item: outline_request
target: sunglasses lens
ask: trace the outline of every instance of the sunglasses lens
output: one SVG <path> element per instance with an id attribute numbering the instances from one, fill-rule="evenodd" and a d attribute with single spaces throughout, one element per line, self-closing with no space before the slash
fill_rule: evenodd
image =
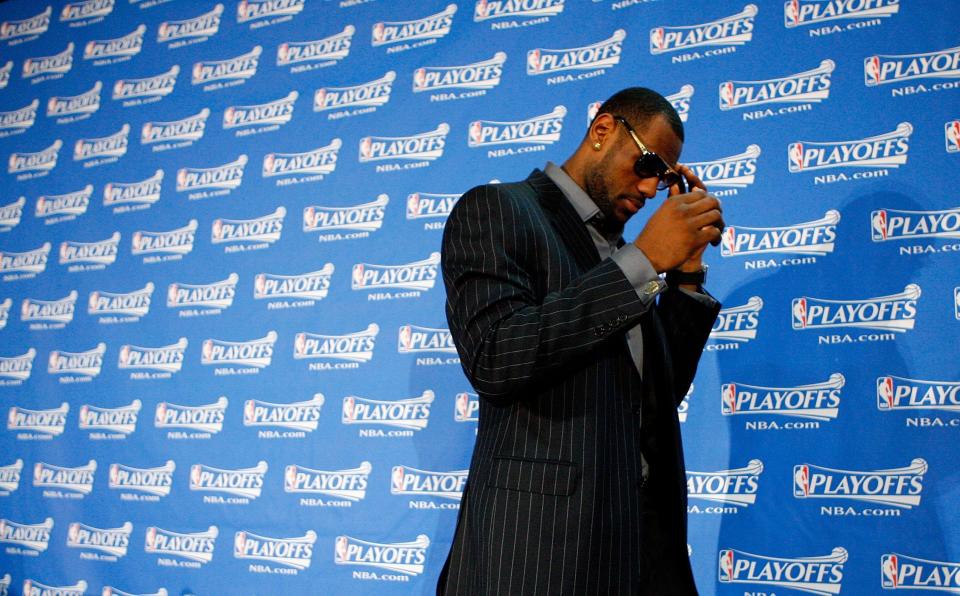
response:
<path id="1" fill-rule="evenodd" d="M 663 190 L 672 187 L 680 182 L 680 176 L 674 172 L 671 171 L 662 176 L 658 184 L 658 189 Z"/>
<path id="2" fill-rule="evenodd" d="M 647 152 L 643 154 L 634 164 L 634 170 L 638 177 L 642 178 L 659 177 L 667 170 L 666 164 L 656 154 Z"/>
<path id="3" fill-rule="evenodd" d="M 659 178 L 657 188 L 660 190 L 668 189 L 678 183 L 680 180 L 679 174 L 669 169 L 665 162 L 657 155 L 653 153 L 646 153 L 634 163 L 634 170 L 639 178 L 648 178 L 655 177 Z"/>

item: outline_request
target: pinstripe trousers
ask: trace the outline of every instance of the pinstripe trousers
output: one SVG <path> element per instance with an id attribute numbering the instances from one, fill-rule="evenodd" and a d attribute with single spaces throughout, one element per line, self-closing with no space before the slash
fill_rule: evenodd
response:
<path id="1" fill-rule="evenodd" d="M 686 485 L 676 408 L 692 381 L 700 355 L 720 306 L 709 307 L 675 289 L 666 289 L 654 306 L 644 302 L 613 260 L 602 260 L 576 211 L 550 179 L 537 169 L 524 182 L 476 187 L 461 197 L 447 222 L 443 238 L 442 267 L 447 294 L 447 319 L 466 375 L 481 397 L 478 433 L 452 545 L 438 585 L 438 593 L 459 595 L 580 594 L 696 594 L 686 549 Z M 642 381 L 629 354 L 624 332 L 639 324 L 644 334 L 644 373 Z M 644 488 L 640 452 L 650 461 L 651 483 Z M 662 571 L 652 586 L 651 567 Z M 644 517 L 656 519 L 644 532 Z"/>

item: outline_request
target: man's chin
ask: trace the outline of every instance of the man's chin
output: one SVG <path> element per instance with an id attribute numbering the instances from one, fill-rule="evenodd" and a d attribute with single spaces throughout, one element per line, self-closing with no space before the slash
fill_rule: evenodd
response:
<path id="1" fill-rule="evenodd" d="M 622 233 L 623 230 L 627 221 L 630 217 L 630 214 L 620 209 L 615 209 L 610 216 L 606 217 L 602 230 L 605 234 Z"/>
<path id="2" fill-rule="evenodd" d="M 639 201 L 626 197 L 620 197 L 618 201 L 619 203 L 619 207 L 616 211 L 619 220 L 624 223 L 643 208 L 645 202 L 641 200 Z"/>

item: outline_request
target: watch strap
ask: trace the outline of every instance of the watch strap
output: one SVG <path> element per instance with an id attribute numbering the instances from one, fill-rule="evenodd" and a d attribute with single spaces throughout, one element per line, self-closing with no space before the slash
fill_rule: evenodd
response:
<path id="1" fill-rule="evenodd" d="M 681 285 L 694 285 L 700 287 L 706 282 L 706 267 L 702 267 L 699 271 L 687 272 L 679 270 L 669 270 L 666 274 L 666 281 L 669 286 L 674 287 Z"/>

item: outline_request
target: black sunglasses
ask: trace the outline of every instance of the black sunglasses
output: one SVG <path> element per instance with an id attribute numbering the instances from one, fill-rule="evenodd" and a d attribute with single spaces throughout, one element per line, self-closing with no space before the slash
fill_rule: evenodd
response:
<path id="1" fill-rule="evenodd" d="M 635 162 L 633 167 L 634 171 L 639 178 L 658 177 L 657 189 L 662 190 L 670 188 L 674 185 L 678 186 L 681 193 L 686 192 L 683 177 L 666 163 L 661 157 L 647 148 L 634 130 L 624 117 L 615 115 L 614 119 L 623 125 L 632 139 L 641 151 L 641 155 Z"/>

